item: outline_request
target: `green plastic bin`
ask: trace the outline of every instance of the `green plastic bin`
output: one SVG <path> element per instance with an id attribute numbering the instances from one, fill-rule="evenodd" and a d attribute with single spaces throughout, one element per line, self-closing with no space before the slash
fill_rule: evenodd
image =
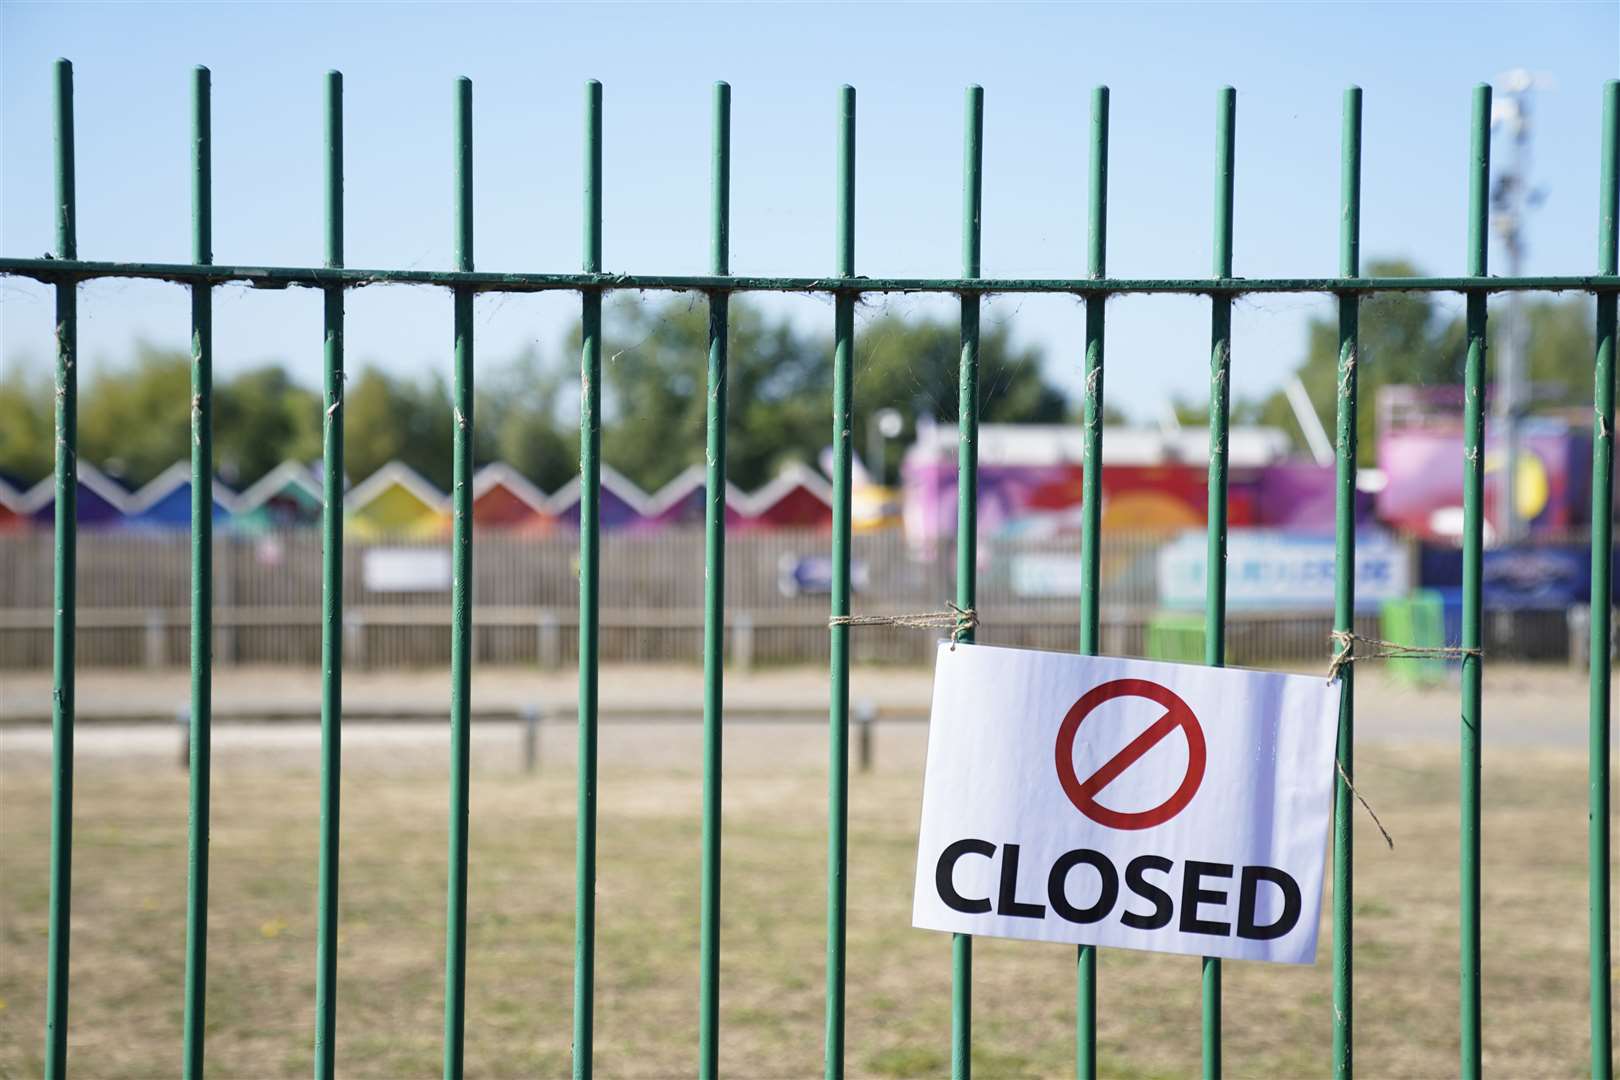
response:
<path id="1" fill-rule="evenodd" d="M 1151 659 L 1187 663 L 1202 663 L 1204 659 L 1204 616 L 1197 614 L 1165 612 L 1153 615 L 1147 625 L 1146 654 Z"/>
<path id="2" fill-rule="evenodd" d="M 1407 597 L 1383 601 L 1380 613 L 1381 637 L 1396 644 L 1426 648 L 1442 647 L 1445 643 L 1444 606 L 1441 594 L 1435 590 L 1417 590 Z M 1410 685 L 1423 686 L 1441 683 L 1446 677 L 1445 660 L 1434 658 L 1393 658 L 1386 661 L 1386 669 L 1393 680 Z"/>

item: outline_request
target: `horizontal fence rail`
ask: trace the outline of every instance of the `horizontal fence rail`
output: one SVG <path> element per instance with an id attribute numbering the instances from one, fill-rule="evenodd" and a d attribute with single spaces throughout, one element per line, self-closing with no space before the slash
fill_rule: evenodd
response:
<path id="1" fill-rule="evenodd" d="M 0 258 L 0 274 L 27 277 L 50 285 L 106 278 L 149 279 L 215 285 L 239 284 L 268 290 L 296 286 L 350 289 L 383 285 L 437 286 L 480 293 L 658 291 L 721 293 L 875 293 L 1014 294 L 1065 293 L 1081 296 L 1132 294 L 1240 295 L 1252 293 L 1314 293 L 1332 295 L 1396 292 L 1581 292 L 1602 295 L 1620 292 L 1620 275 L 1603 273 L 1594 275 L 1235 278 L 935 278 L 838 276 L 802 277 L 631 274 L 627 273 L 536 273 L 239 266 L 159 263 L 107 262 L 70 259 Z"/>
<path id="2" fill-rule="evenodd" d="M 480 629 L 470 496 L 474 362 L 472 301 L 481 292 L 575 291 L 581 295 L 581 482 L 577 627 L 579 672 L 573 1076 L 593 1075 L 598 677 L 610 617 L 602 593 L 628 565 L 599 531 L 602 295 L 615 290 L 705 292 L 710 303 L 707 521 L 701 548 L 710 583 L 691 598 L 705 666 L 705 736 L 697 1058 L 700 1076 L 719 1072 L 721 663 L 738 597 L 726 595 L 723 501 L 727 298 L 739 292 L 828 293 L 835 297 L 833 386 L 834 509 L 830 614 L 809 622 L 830 656 L 825 1075 L 844 1076 L 851 634 L 855 552 L 850 513 L 856 299 L 871 292 L 951 293 L 961 298 L 960 446 L 954 595 L 961 606 L 995 612 L 976 557 L 978 304 L 987 293 L 1067 293 L 1085 301 L 1085 499 L 1080 546 L 1079 649 L 1109 652 L 1098 566 L 1108 556 L 1100 529 L 1105 299 L 1127 293 L 1199 295 L 1211 299 L 1211 454 L 1204 660 L 1219 665 L 1237 655 L 1240 620 L 1227 611 L 1222 568 L 1226 542 L 1226 459 L 1233 298 L 1248 293 L 1316 293 L 1339 298 L 1340 346 L 1336 462 L 1338 595 L 1321 629 L 1353 630 L 1354 479 L 1358 300 L 1377 292 L 1445 291 L 1467 298 L 1464 568 L 1462 645 L 1474 651 L 1486 642 L 1481 600 L 1483 397 L 1488 297 L 1503 292 L 1580 291 L 1597 297 L 1593 446 L 1592 612 L 1609 611 L 1616 309 L 1620 294 L 1615 225 L 1620 199 L 1620 81 L 1605 85 L 1596 275 L 1490 278 L 1486 266 L 1490 88 L 1476 87 L 1468 172 L 1469 240 L 1465 276 L 1385 279 L 1359 276 L 1361 92 L 1353 87 L 1344 100 L 1339 277 L 1246 279 L 1233 275 L 1236 91 L 1219 92 L 1212 278 L 1110 279 L 1104 272 L 1109 93 L 1099 88 L 1092 103 L 1088 277 L 1069 279 L 980 278 L 984 92 L 970 87 L 965 108 L 962 278 L 865 278 L 855 275 L 856 95 L 847 85 L 837 95 L 834 273 L 816 277 L 754 277 L 729 274 L 729 87 L 715 90 L 710 274 L 677 277 L 603 272 L 603 88 L 593 80 L 585 89 L 582 269 L 567 273 L 504 273 L 473 270 L 471 82 L 455 83 L 455 269 L 356 269 L 343 266 L 342 77 L 329 74 L 326 99 L 326 265 L 320 268 L 217 265 L 211 262 L 208 72 L 194 73 L 193 262 L 181 264 L 81 261 L 76 236 L 72 66 L 64 59 L 55 68 L 55 251 L 47 258 L 0 258 L 0 272 L 52 285 L 56 304 L 55 522 L 51 571 L 52 783 L 45 1076 L 67 1076 L 74 706 L 78 613 L 76 291 L 81 282 L 105 278 L 167 279 L 192 291 L 193 519 L 188 573 L 190 822 L 183 1074 L 200 1078 L 204 1066 L 211 647 L 226 621 L 217 544 L 210 541 L 211 289 L 224 285 L 321 288 L 325 296 L 324 509 L 319 550 L 322 770 L 313 1068 L 318 1077 L 335 1075 L 341 683 L 350 589 L 342 529 L 343 300 L 347 290 L 378 285 L 435 285 L 454 291 L 453 581 L 449 603 L 428 604 L 423 623 L 447 630 L 453 680 L 443 1065 L 446 1078 L 461 1076 L 465 1033 L 467 864 L 472 670 Z M 1592 1075 L 1611 1076 L 1609 755 L 1610 619 L 1590 620 L 1589 851 Z M 1481 655 L 1463 657 L 1461 698 L 1460 1071 L 1471 1078 L 1482 1071 L 1480 864 Z M 1353 1073 L 1350 777 L 1354 706 L 1347 686 L 1341 718 L 1334 826 L 1333 1074 Z M 959 936 L 952 942 L 951 1073 L 971 1073 L 971 941 Z M 1076 1074 L 1096 1075 L 1099 971 L 1095 949 L 1077 954 Z M 1201 972 L 1203 1074 L 1222 1072 L 1220 964 L 1206 959 Z M 1060 619 L 1072 643 L 1073 612 Z"/>
<path id="3" fill-rule="evenodd" d="M 448 666 L 450 652 L 449 629 L 442 611 L 425 606 L 409 608 L 348 608 L 339 634 L 344 667 L 352 672 Z M 110 668 L 160 668 L 189 664 L 189 615 L 185 608 L 126 612 L 81 608 L 78 616 L 81 661 Z M 475 663 L 553 669 L 577 662 L 578 612 L 565 609 L 491 606 L 474 610 L 473 656 Z M 217 664 L 318 665 L 324 624 L 319 609 L 215 610 L 211 650 Z M 599 610 L 600 656 L 604 663 L 700 663 L 704 654 L 704 616 L 701 608 L 660 611 L 603 607 Z M 744 670 L 773 665 L 828 662 L 826 615 L 774 613 L 728 607 L 720 656 L 729 667 Z M 1334 623 L 1330 613 L 1248 612 L 1229 616 L 1226 638 L 1230 662 L 1244 667 L 1315 666 Z M 1073 611 L 1022 612 L 1004 610 L 982 601 L 977 609 L 981 635 L 1002 646 L 1061 650 L 1072 646 L 1075 636 Z M 1542 643 L 1525 646 L 1518 655 L 1532 659 L 1580 643 L 1572 638 L 1590 632 L 1586 621 L 1548 612 L 1488 626 L 1486 649 L 1510 656 L 1515 637 L 1543 635 Z M 1104 609 L 1100 652 L 1114 656 L 1165 658 L 1154 646 L 1155 614 L 1150 610 Z M 33 667 L 49 659 L 51 612 L 44 610 L 13 615 L 0 611 L 0 646 L 7 656 Z M 936 641 L 927 635 L 867 634 L 852 639 L 851 662 L 872 665 L 927 664 Z M 1355 633 L 1376 638 L 1381 618 L 1375 613 L 1356 616 Z M 898 616 L 913 608 L 861 606 L 865 615 Z"/>

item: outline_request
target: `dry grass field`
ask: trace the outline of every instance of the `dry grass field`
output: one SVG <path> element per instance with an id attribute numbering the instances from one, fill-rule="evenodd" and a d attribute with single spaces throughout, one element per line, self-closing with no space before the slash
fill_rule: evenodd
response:
<path id="1" fill-rule="evenodd" d="M 174 765 L 172 734 L 155 743 L 82 734 L 76 800 L 70 1060 L 79 1077 L 172 1077 L 179 1067 L 186 821 L 186 776 Z M 428 1077 L 440 1069 L 447 790 L 442 730 L 354 730 L 344 773 L 338 1062 L 349 1077 Z M 317 804 L 314 742 L 235 730 L 216 735 L 208 1032 L 212 1076 L 307 1076 L 311 1057 Z M 809 1077 L 820 1073 L 824 956 L 825 732 L 812 725 L 737 728 L 727 734 L 722 1070 L 731 1077 Z M 596 1062 L 603 1077 L 679 1077 L 695 1071 L 699 788 L 697 731 L 686 726 L 626 724 L 603 728 Z M 522 773 L 511 728 L 475 739 L 467 1067 L 471 1076 L 564 1076 L 569 1060 L 573 886 L 572 729 L 547 729 L 539 775 Z M 1518 748 L 1487 755 L 1485 832 L 1486 1066 L 1498 1076 L 1578 1076 L 1586 1071 L 1585 765 L 1579 750 Z M 1364 817 L 1357 820 L 1357 1055 L 1362 1077 L 1434 1077 L 1456 1073 L 1456 765 L 1451 747 L 1428 742 L 1362 748 L 1359 783 L 1397 839 L 1389 852 Z M 852 778 L 849 942 L 849 1075 L 863 1077 L 942 1076 L 948 1065 L 949 940 L 908 926 L 924 734 L 919 724 L 879 729 L 875 771 Z M 47 896 L 48 759 L 13 740 L 0 766 L 0 1076 L 40 1073 Z M 975 947 L 975 1069 L 984 1077 L 1073 1075 L 1073 952 L 1064 946 L 982 940 Z M 1101 1064 L 1107 1076 L 1189 1076 L 1198 1062 L 1198 961 L 1108 950 L 1100 959 Z M 1330 972 L 1326 921 L 1317 963 L 1309 968 L 1228 963 L 1225 976 L 1226 1062 L 1231 1076 L 1320 1076 L 1328 1070 Z"/>

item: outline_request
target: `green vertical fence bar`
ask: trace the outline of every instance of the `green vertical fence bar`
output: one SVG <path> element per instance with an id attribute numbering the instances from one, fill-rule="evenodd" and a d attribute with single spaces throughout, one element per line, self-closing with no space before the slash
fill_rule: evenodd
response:
<path id="1" fill-rule="evenodd" d="M 47 1080 L 66 1077 L 69 973 L 75 686 L 77 479 L 77 342 L 76 281 L 63 281 L 55 285 L 56 339 L 54 485 L 52 770 L 45 1067 Z M 61 259 L 77 259 L 72 65 L 64 58 L 56 61 L 54 90 L 56 254 Z"/>
<path id="2" fill-rule="evenodd" d="M 191 370 L 191 593 L 189 748 L 190 793 L 183 1038 L 183 1074 L 188 1078 L 202 1077 L 204 1057 L 210 800 L 213 492 L 212 439 L 212 323 L 211 286 L 195 283 L 191 288 L 192 365 Z M 210 75 L 206 66 L 194 70 L 192 187 L 193 263 L 211 263 Z"/>
<path id="3" fill-rule="evenodd" d="M 700 938 L 699 1076 L 711 1080 L 718 1075 L 720 946 L 722 751 L 725 567 L 728 294 L 720 290 L 709 294 L 709 345 L 707 371 L 706 437 L 703 785 Z M 711 165 L 711 274 L 729 274 L 730 136 L 730 86 L 717 81 L 713 93 Z"/>
<path id="4" fill-rule="evenodd" d="M 1481 693 L 1482 657 L 1476 652 L 1463 655 L 1461 677 L 1460 768 L 1460 1073 L 1467 1080 L 1479 1077 L 1482 1071 L 1480 906 L 1481 902 Z M 1487 293 L 1478 289 L 1468 291 L 1465 316 L 1467 344 L 1464 397 L 1464 525 L 1462 543 L 1463 580 L 1461 637 L 1463 649 L 1480 650 L 1482 643 L 1482 558 L 1484 515 L 1483 478 L 1487 313 Z M 1469 175 L 1468 274 L 1483 277 L 1487 272 L 1490 154 L 1491 87 L 1482 83 L 1474 89 Z"/>
<path id="5" fill-rule="evenodd" d="M 1332 942 L 1333 1070 L 1336 1080 L 1349 1080 L 1353 1070 L 1353 876 L 1353 804 L 1350 786 L 1354 771 L 1353 663 L 1341 668 L 1341 697 L 1337 737 L 1337 775 L 1334 788 Z M 1335 568 L 1334 631 L 1353 633 L 1355 567 L 1359 317 L 1360 295 L 1346 292 L 1339 297 L 1339 350 L 1335 436 Z M 1340 276 L 1359 276 L 1360 177 L 1362 91 L 1352 86 L 1344 93 L 1341 150 Z"/>
<path id="6" fill-rule="evenodd" d="M 849 672 L 849 626 L 830 625 L 828 900 L 824 1065 L 826 1080 L 840 1080 L 844 1074 L 845 1022 L 845 955 L 847 883 Z M 835 297 L 835 339 L 832 406 L 834 462 L 833 489 L 831 616 L 836 619 L 850 615 L 851 481 L 853 409 L 854 293 L 840 290 Z M 856 94 L 853 86 L 841 87 L 837 161 L 837 233 L 836 272 L 841 279 L 854 276 L 855 150 Z"/>
<path id="7" fill-rule="evenodd" d="M 1085 302 L 1086 332 L 1081 542 L 1080 652 L 1096 656 L 1100 650 L 1100 516 L 1104 399 L 1104 323 L 1106 297 L 1088 294 Z M 1106 276 L 1106 230 L 1109 106 L 1109 88 L 1100 85 L 1093 90 L 1091 105 L 1088 252 L 1088 276 L 1097 280 Z M 1097 958 L 1095 945 L 1077 946 L 1076 1017 L 1076 1076 L 1082 1080 L 1092 1080 L 1096 1075 L 1096 998 Z"/>
<path id="8" fill-rule="evenodd" d="M 1613 492 L 1617 309 L 1617 294 L 1610 292 L 1598 295 L 1595 339 L 1590 620 L 1589 777 L 1589 914 L 1591 1059 L 1593 1080 L 1607 1080 L 1612 1076 L 1610 814 L 1610 636 Z M 1620 271 L 1617 261 L 1617 220 L 1620 216 L 1620 81 L 1609 81 L 1604 88 L 1601 145 L 1598 273 L 1612 275 Z"/>
<path id="9" fill-rule="evenodd" d="M 582 292 L 581 412 L 580 425 L 579 582 L 580 586 L 575 951 L 573 1033 L 573 1076 L 582 1080 L 592 1075 L 594 989 L 599 578 L 601 290 L 588 288 Z M 586 83 L 585 112 L 582 259 L 584 272 L 601 272 L 602 178 L 602 85 L 592 79 Z"/>
<path id="10" fill-rule="evenodd" d="M 1211 332 L 1207 554 L 1206 558 L 1205 663 L 1214 667 L 1225 663 L 1226 560 L 1231 328 L 1232 299 L 1229 293 L 1211 298 Z M 1236 91 L 1231 86 L 1221 89 L 1218 99 L 1213 273 L 1224 280 L 1232 277 Z M 1219 958 L 1205 957 L 1202 961 L 1202 1070 L 1207 1079 L 1221 1076 L 1221 964 Z"/>
<path id="11" fill-rule="evenodd" d="M 960 301 L 959 424 L 956 605 L 970 611 L 976 606 L 979 357 L 980 349 L 980 295 L 964 294 Z M 963 278 L 972 279 L 981 276 L 983 89 L 973 84 L 965 92 L 963 200 Z M 955 1080 L 964 1080 L 971 1075 L 972 936 L 958 932 L 952 939 L 952 1022 L 951 1071 Z M 960 638 L 971 642 L 971 630 Z"/>
<path id="12" fill-rule="evenodd" d="M 462 1075 L 464 1053 L 469 815 L 473 575 L 472 570 L 472 495 L 474 396 L 473 290 L 458 287 L 453 293 L 454 351 L 453 402 L 451 663 L 450 768 L 445 997 L 443 1072 L 447 1080 L 457 1080 Z M 458 271 L 474 269 L 473 219 L 472 80 L 462 77 L 455 84 L 455 260 Z"/>
<path id="13" fill-rule="evenodd" d="M 323 472 L 322 549 L 320 820 L 317 898 L 317 959 L 314 1076 L 319 1080 L 335 1077 L 335 1048 L 340 809 L 343 636 L 344 356 L 344 289 L 337 285 L 324 289 L 323 402 Z M 325 90 L 325 263 L 329 268 L 343 267 L 343 93 L 341 72 L 328 71 Z"/>

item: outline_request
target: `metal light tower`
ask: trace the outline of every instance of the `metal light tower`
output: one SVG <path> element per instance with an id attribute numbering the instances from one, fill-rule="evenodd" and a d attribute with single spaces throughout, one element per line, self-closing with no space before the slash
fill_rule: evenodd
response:
<path id="1" fill-rule="evenodd" d="M 1492 131 L 1511 142 L 1511 154 L 1492 156 L 1505 165 L 1494 181 L 1491 193 L 1492 227 L 1504 246 L 1509 276 L 1520 276 L 1525 249 L 1524 226 L 1527 211 L 1540 204 L 1542 192 L 1530 186 L 1532 92 L 1549 85 L 1547 79 L 1520 68 L 1501 75 L 1492 111 Z M 1512 292 L 1507 299 L 1507 314 L 1496 352 L 1495 411 L 1504 453 L 1499 474 L 1500 540 L 1513 543 L 1523 538 L 1526 524 L 1519 513 L 1516 488 L 1520 456 L 1520 422 L 1528 408 L 1527 362 L 1528 330 L 1520 295 Z"/>

